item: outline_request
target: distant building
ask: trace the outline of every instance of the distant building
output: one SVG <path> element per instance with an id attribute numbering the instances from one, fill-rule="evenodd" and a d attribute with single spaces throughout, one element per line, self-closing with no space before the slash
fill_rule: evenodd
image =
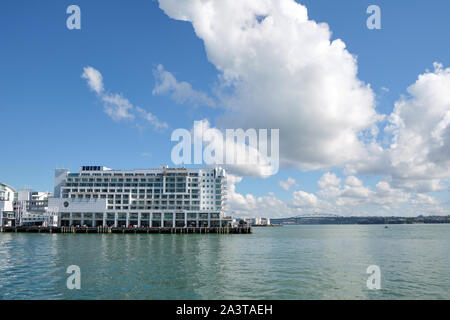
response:
<path id="1" fill-rule="evenodd" d="M 54 217 L 54 225 L 63 226 L 103 226 L 126 227 L 130 226 L 147 227 L 209 227 L 228 226 L 231 222 L 231 218 L 225 216 L 226 192 L 226 172 L 223 168 L 203 169 L 169 168 L 165 166 L 155 169 L 127 170 L 114 170 L 100 166 L 81 166 L 79 173 L 72 173 L 65 169 L 56 169 L 55 174 L 54 198 L 49 198 L 48 211 L 49 215 Z"/>
<path id="2" fill-rule="evenodd" d="M 253 226 L 267 226 L 271 224 L 270 220 L 269 218 L 257 217 L 255 218 L 244 218 L 244 220 L 248 225 Z"/>
<path id="3" fill-rule="evenodd" d="M 14 209 L 15 213 L 16 225 L 24 226 L 35 225 L 42 225 L 46 226 L 50 225 L 54 225 L 53 216 L 48 215 L 47 211 L 48 207 L 48 198 L 52 196 L 52 194 L 48 192 L 39 192 L 33 191 L 29 189 L 22 189 L 17 192 L 16 199 L 14 203 Z"/>
<path id="4" fill-rule="evenodd" d="M 3 183 L 0 183 L 0 226 L 15 226 L 14 201 L 15 195 L 15 190 L 11 187 Z"/>

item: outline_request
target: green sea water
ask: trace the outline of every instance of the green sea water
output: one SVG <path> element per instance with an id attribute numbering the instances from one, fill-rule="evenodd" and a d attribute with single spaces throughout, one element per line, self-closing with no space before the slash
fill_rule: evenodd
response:
<path id="1" fill-rule="evenodd" d="M 252 235 L 132 234 L 48 234 L 0 233 L 0 299 L 450 299 L 450 225 L 393 225 L 386 229 L 382 226 L 356 226 L 291 226 L 267 228 L 255 228 Z M 369 265 L 378 265 L 381 270 L 381 290 L 369 290 L 366 283 L 369 276 L 366 272 Z M 72 265 L 79 265 L 81 273 L 81 289 L 68 290 L 66 283 L 68 276 L 66 269 Z"/>

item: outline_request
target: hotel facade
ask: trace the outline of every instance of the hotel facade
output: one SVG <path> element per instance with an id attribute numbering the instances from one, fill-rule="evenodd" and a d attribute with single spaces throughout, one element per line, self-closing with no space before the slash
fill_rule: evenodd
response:
<path id="1" fill-rule="evenodd" d="M 55 178 L 54 197 L 48 200 L 48 215 L 52 217 L 55 226 L 86 226 L 95 227 L 99 226 L 118 227 L 217 227 L 230 225 L 232 217 L 225 217 L 225 213 L 227 194 L 227 182 L 225 170 L 221 168 L 203 169 L 169 168 L 165 165 L 157 169 L 127 170 L 115 170 L 99 166 L 82 166 L 77 174 L 65 169 L 55 169 Z"/>

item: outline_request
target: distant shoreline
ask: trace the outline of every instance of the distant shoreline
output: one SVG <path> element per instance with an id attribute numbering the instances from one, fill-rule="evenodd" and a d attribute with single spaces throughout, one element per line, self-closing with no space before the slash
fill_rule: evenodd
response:
<path id="1" fill-rule="evenodd" d="M 274 224 L 289 225 L 384 225 L 407 224 L 450 224 L 450 216 L 432 216 L 426 217 L 421 216 L 417 217 L 300 217 L 282 218 L 278 219 L 272 218 L 271 220 Z"/>

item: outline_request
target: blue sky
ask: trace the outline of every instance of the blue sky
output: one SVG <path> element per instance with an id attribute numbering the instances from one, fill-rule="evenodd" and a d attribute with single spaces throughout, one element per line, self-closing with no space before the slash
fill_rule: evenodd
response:
<path id="1" fill-rule="evenodd" d="M 187 81 L 196 90 L 213 97 L 220 72 L 207 56 L 204 42 L 194 31 L 191 23 L 170 18 L 159 6 L 158 1 L 66 1 L 58 0 L 36 1 L 9 0 L 0 2 L 0 110 L 3 135 L 0 162 L 0 180 L 17 188 L 28 186 L 38 190 L 51 190 L 53 186 L 53 169 L 63 167 L 76 171 L 82 165 L 103 165 L 113 168 L 147 168 L 171 163 L 170 152 L 174 144 L 170 142 L 170 135 L 174 128 L 191 128 L 194 120 L 209 119 L 213 122 L 222 113 L 222 109 L 176 103 L 166 95 L 156 95 L 152 93 L 156 83 L 153 73 L 156 67 L 161 64 L 180 81 Z M 450 5 L 449 1 L 421 1 L 305 0 L 299 2 L 308 8 L 309 18 L 318 22 L 326 22 L 333 33 L 332 39 L 340 38 L 346 43 L 348 51 L 357 56 L 358 78 L 370 84 L 375 96 L 377 113 L 389 115 L 393 110 L 394 104 L 426 69 L 433 70 L 433 62 L 440 62 L 447 68 L 450 64 L 449 18 Z M 328 171 L 345 180 L 345 175 L 341 166 L 314 170 L 285 169 L 270 178 L 244 178 L 236 187 L 241 194 L 249 193 L 256 197 L 263 197 L 271 191 L 280 201 L 289 202 L 295 188 L 312 195 L 318 191 L 318 181 Z M 132 104 L 150 112 L 169 125 L 167 130 L 154 130 L 149 127 L 138 127 L 135 121 L 114 121 L 105 114 L 102 103 L 81 76 L 86 66 L 91 66 L 101 72 L 106 92 L 123 94 Z M 382 15 L 382 30 L 369 30 L 366 26 L 366 8 L 372 4 L 380 5 Z M 67 30 L 66 25 L 66 9 L 71 3 L 81 7 L 82 30 Z M 384 174 L 360 172 L 357 176 L 371 189 L 383 178 Z M 288 191 L 279 188 L 279 181 L 293 176 L 297 185 Z M 443 203 L 448 202 L 449 191 L 426 192 Z M 440 182 L 447 186 L 447 179 Z M 377 139 L 383 140 L 383 133 Z"/>

